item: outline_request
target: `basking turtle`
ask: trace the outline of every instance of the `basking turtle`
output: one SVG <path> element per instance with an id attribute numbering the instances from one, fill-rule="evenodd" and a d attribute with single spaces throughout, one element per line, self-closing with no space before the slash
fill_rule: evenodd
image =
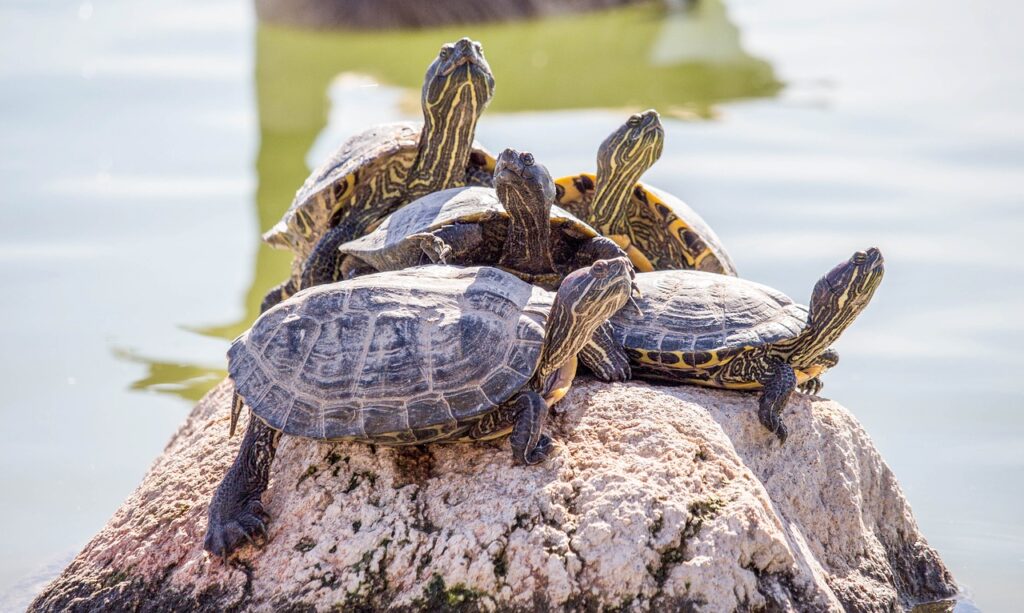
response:
<path id="1" fill-rule="evenodd" d="M 340 271 L 325 271 L 316 282 L 329 282 L 339 278 L 349 278 L 359 272 L 395 270 L 430 262 L 466 265 L 495 265 L 527 281 L 549 289 L 556 288 L 565 274 L 599 260 L 626 256 L 618 246 L 569 213 L 553 204 L 555 188 L 547 169 L 526 152 L 520 153 L 510 147 L 498 157 L 494 177 L 494 188 L 468 187 L 445 190 L 421 198 L 394 212 L 369 234 L 341 246 L 340 251 L 347 255 Z"/>
<path id="2" fill-rule="evenodd" d="M 664 142 L 664 132 L 657 111 L 650 110 L 633 115 L 601 144 L 597 157 L 597 174 L 584 173 L 556 179 L 557 203 L 596 228 L 602 234 L 612 239 L 628 253 L 638 270 L 694 269 L 730 275 L 736 275 L 735 267 L 717 235 L 697 213 L 684 203 L 668 193 L 638 181 L 643 173 L 661 156 Z"/>
<path id="3" fill-rule="evenodd" d="M 404 204 L 432 192 L 465 185 L 490 185 L 495 159 L 474 141 L 476 123 L 494 93 L 494 79 L 479 43 L 465 38 L 444 46 L 426 72 L 422 93 L 423 126 L 401 123 L 376 126 L 346 140 L 303 184 L 281 221 L 263 235 L 264 240 L 274 247 L 292 250 L 295 254 L 292 278 L 268 292 L 263 303 L 263 311 L 296 291 L 303 268 L 322 259 L 337 259 L 337 246 L 362 235 L 371 225 Z"/>
<path id="4" fill-rule="evenodd" d="M 634 377 L 678 383 L 687 383 L 731 389 L 761 389 L 759 420 L 784 443 L 787 433 L 780 416 L 794 388 L 816 394 L 821 388 L 820 374 L 838 362 L 838 354 L 830 347 L 867 305 L 884 274 L 883 256 L 876 248 L 858 252 L 823 276 L 814 287 L 809 308 L 794 303 L 787 296 L 766 286 L 732 277 L 695 271 L 662 271 L 637 274 L 637 284 L 643 296 L 639 301 L 643 317 L 623 309 L 610 320 L 611 325 L 600 328 L 591 343 L 580 352 L 580 360 L 603 380 L 622 380 Z"/>
<path id="5" fill-rule="evenodd" d="M 427 266 L 367 276 L 305 290 L 262 315 L 229 349 L 229 373 L 237 388 L 232 410 L 232 432 L 243 403 L 253 411 L 239 454 L 212 498 L 204 547 L 221 557 L 266 528 L 261 500 L 280 433 L 322 440 L 354 440 L 389 445 L 490 439 L 509 434 L 515 463 L 540 463 L 551 452 L 551 440 L 542 433 L 548 409 L 566 393 L 575 373 L 577 352 L 598 327 L 629 300 L 634 272 L 628 261 L 624 258 L 599 261 L 566 277 L 555 295 L 497 269 Z"/>

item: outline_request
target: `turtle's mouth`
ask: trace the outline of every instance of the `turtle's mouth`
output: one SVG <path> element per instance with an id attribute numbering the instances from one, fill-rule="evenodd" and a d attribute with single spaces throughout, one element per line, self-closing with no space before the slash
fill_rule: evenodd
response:
<path id="1" fill-rule="evenodd" d="M 457 69 L 468 64 L 479 68 L 481 65 L 480 61 L 473 55 L 462 55 L 451 62 L 441 73 L 443 76 L 447 76 L 454 72 Z"/>

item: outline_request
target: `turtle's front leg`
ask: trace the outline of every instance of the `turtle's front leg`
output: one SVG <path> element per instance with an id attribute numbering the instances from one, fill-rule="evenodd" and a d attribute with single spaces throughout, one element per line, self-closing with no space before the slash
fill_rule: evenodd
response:
<path id="1" fill-rule="evenodd" d="M 615 340 L 612 326 L 608 321 L 597 328 L 590 341 L 581 350 L 577 356 L 582 363 L 598 378 L 605 382 L 626 381 L 632 378 L 631 369 L 628 356 L 620 343 Z"/>
<path id="2" fill-rule="evenodd" d="M 236 460 L 228 470 L 213 496 L 208 510 L 208 525 L 203 548 L 217 556 L 224 558 L 246 542 L 252 542 L 257 535 L 266 536 L 266 522 L 270 519 L 262 506 L 261 497 L 267 487 L 270 469 L 281 433 L 271 428 L 252 415 Z"/>
<path id="3" fill-rule="evenodd" d="M 530 389 L 518 394 L 498 407 L 495 412 L 481 420 L 469 433 L 470 438 L 485 440 L 511 428 L 510 441 L 515 462 L 519 464 L 533 465 L 544 461 L 552 450 L 552 440 L 542 432 L 547 417 L 548 405 L 540 394 Z"/>
<path id="4" fill-rule="evenodd" d="M 444 226 L 433 231 L 414 234 L 408 238 L 417 240 L 420 247 L 433 264 L 447 264 L 462 261 L 483 242 L 483 231 L 479 224 L 473 223 L 459 223 Z"/>
<path id="5" fill-rule="evenodd" d="M 572 264 L 572 269 L 574 270 L 588 266 L 599 260 L 607 259 L 624 258 L 628 258 L 627 254 L 612 240 L 603 236 L 598 236 L 590 239 L 583 244 L 574 256 Z"/>
<path id="6" fill-rule="evenodd" d="M 779 438 L 780 443 L 784 443 L 788 435 L 788 430 L 782 421 L 782 413 L 788 401 L 796 386 L 796 375 L 791 365 L 779 360 L 774 362 L 771 369 L 762 380 L 764 388 L 762 395 L 759 401 L 759 418 L 762 424 Z"/>
<path id="7" fill-rule="evenodd" d="M 323 284 L 331 283 L 342 279 L 342 262 L 345 256 L 338 250 L 341 245 L 351 240 L 352 234 L 351 229 L 343 224 L 332 228 L 325 233 L 316 244 L 313 250 L 302 265 L 300 288 L 303 289 Z"/>
<path id="8" fill-rule="evenodd" d="M 260 313 L 263 313 L 282 301 L 286 299 L 298 291 L 294 278 L 290 278 L 270 289 L 265 295 L 260 306 Z"/>

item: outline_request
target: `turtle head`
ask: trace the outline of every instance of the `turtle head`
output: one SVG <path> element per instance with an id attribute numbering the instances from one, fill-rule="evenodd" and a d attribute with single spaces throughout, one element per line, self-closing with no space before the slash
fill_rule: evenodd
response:
<path id="1" fill-rule="evenodd" d="M 512 213 L 525 206 L 533 205 L 529 210 L 534 211 L 542 209 L 536 203 L 543 202 L 546 220 L 555 197 L 555 187 L 551 176 L 545 166 L 536 162 L 533 155 L 528 152 L 520 152 L 508 147 L 498 157 L 494 173 L 494 188 L 508 211 Z"/>
<path id="2" fill-rule="evenodd" d="M 847 261 L 839 263 L 816 283 L 811 297 L 809 325 L 798 339 L 799 352 L 803 357 L 801 362 L 815 357 L 830 347 L 840 335 L 867 306 L 884 275 L 884 258 L 876 247 L 854 253 Z"/>
<path id="3" fill-rule="evenodd" d="M 663 150 L 665 134 L 658 114 L 654 109 L 631 115 L 628 120 L 606 138 L 599 148 L 597 158 L 597 174 L 595 200 L 592 206 L 599 225 L 603 231 L 618 234 L 621 230 L 613 220 L 623 220 L 626 215 L 625 207 L 637 181 L 660 157 Z"/>
<path id="4" fill-rule="evenodd" d="M 443 124 L 451 114 L 459 116 L 470 114 L 475 118 L 479 117 L 493 96 L 495 82 L 489 66 L 483 54 L 481 44 L 466 37 L 455 42 L 443 45 L 433 63 L 428 67 L 422 92 L 422 101 L 424 113 L 428 120 Z M 458 114 L 450 112 L 456 107 L 461 110 Z"/>
<path id="5" fill-rule="evenodd" d="M 545 377 L 576 356 L 598 328 L 630 301 L 634 286 L 634 271 L 632 263 L 625 256 L 613 259 L 599 260 L 588 267 L 577 270 L 565 277 L 556 294 L 546 326 L 544 352 L 538 371 L 541 377 Z"/>

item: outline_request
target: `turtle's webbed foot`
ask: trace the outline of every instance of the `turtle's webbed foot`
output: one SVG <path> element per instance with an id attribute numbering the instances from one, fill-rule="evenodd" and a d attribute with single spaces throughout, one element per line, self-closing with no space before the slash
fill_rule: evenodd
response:
<path id="1" fill-rule="evenodd" d="M 442 239 L 432 233 L 416 233 L 408 238 L 417 240 L 421 248 L 433 264 L 447 264 L 450 256 L 452 252 L 452 248 Z"/>
<path id="2" fill-rule="evenodd" d="M 267 535 L 267 523 L 270 517 L 265 511 L 259 499 L 250 501 L 237 510 L 224 512 L 211 506 L 208 526 L 204 542 L 204 550 L 222 558 L 226 558 L 236 550 L 247 543 L 255 545 L 257 538 L 265 539 Z"/>
<path id="3" fill-rule="evenodd" d="M 781 444 L 784 444 L 788 436 L 788 428 L 783 424 L 780 413 L 762 408 L 759 410 L 758 415 L 760 421 L 764 427 L 777 436 Z"/>
<path id="4" fill-rule="evenodd" d="M 820 392 L 824 385 L 820 378 L 815 377 L 806 381 L 798 387 L 798 390 L 803 393 L 809 395 L 817 396 Z"/>
<path id="5" fill-rule="evenodd" d="M 550 455 L 555 447 L 552 440 L 548 435 L 541 435 L 536 447 L 527 453 L 525 459 L 525 464 L 530 465 L 538 464 L 544 462 Z"/>

